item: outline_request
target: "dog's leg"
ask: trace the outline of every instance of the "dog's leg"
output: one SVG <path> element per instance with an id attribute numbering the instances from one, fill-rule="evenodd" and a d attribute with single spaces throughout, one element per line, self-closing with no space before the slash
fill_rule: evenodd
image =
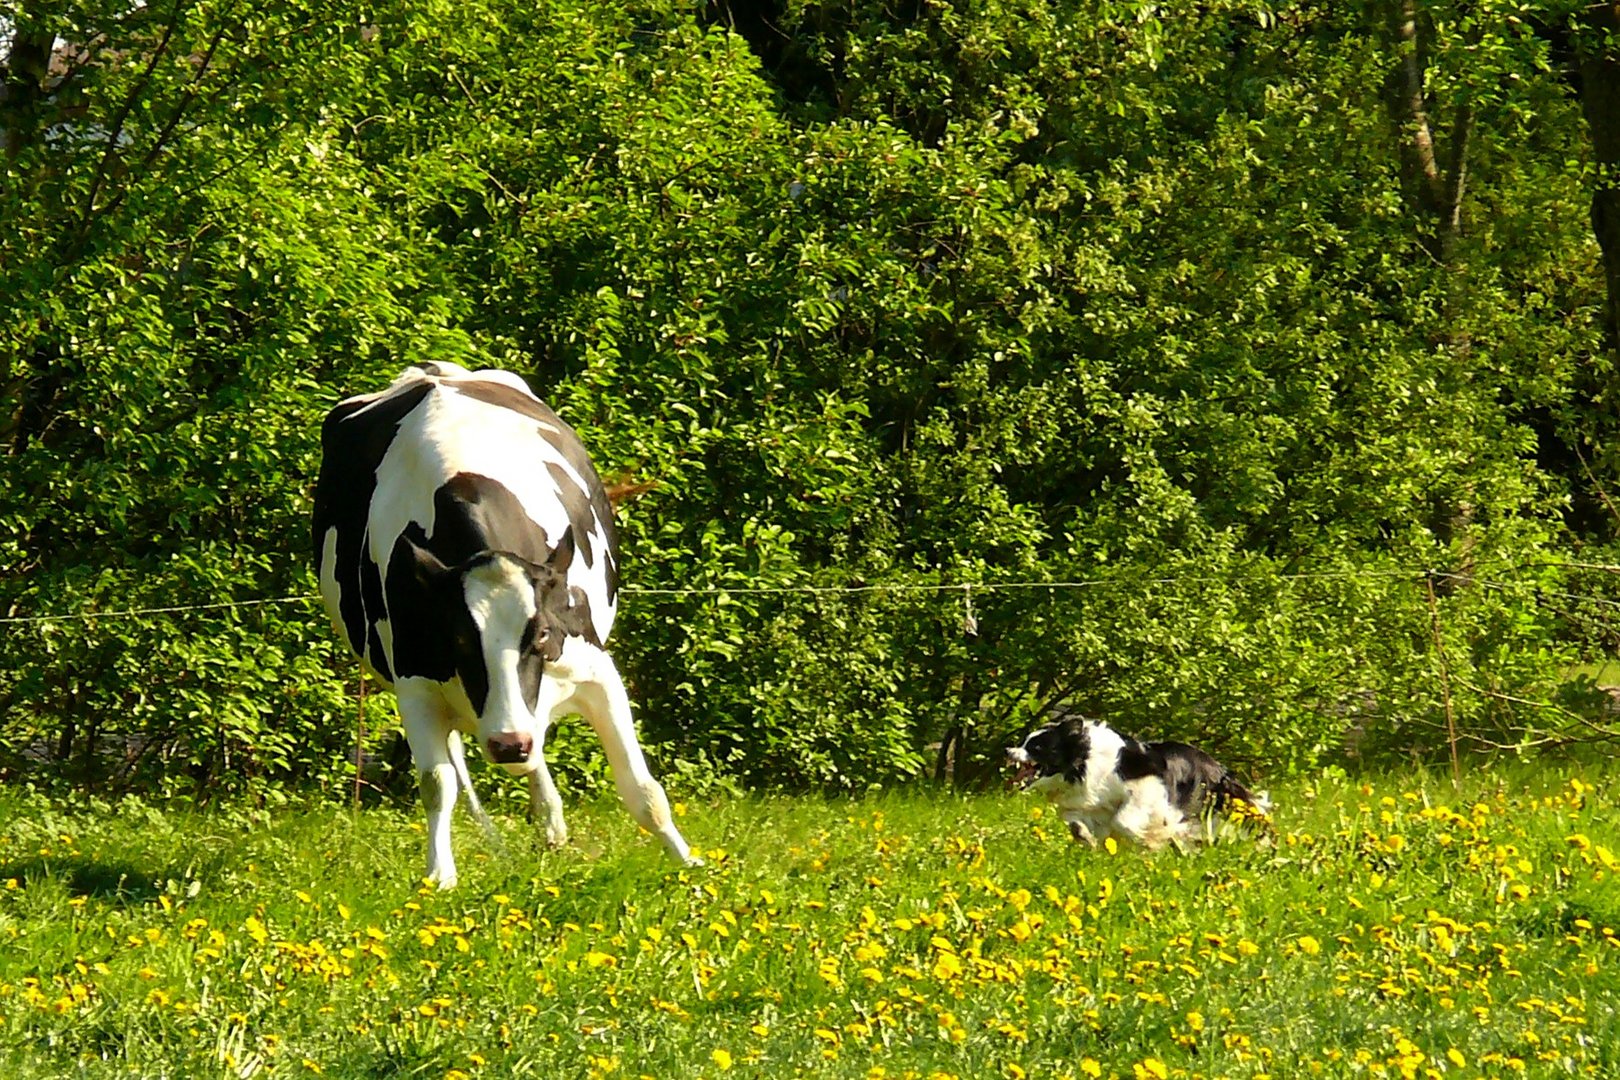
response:
<path id="1" fill-rule="evenodd" d="M 1202 843 L 1213 842 L 1213 833 L 1209 832 L 1210 820 L 1203 816 L 1188 816 L 1184 815 L 1178 825 L 1171 830 L 1170 842 L 1177 852 L 1184 855 L 1189 854 L 1198 848 Z"/>
<path id="2" fill-rule="evenodd" d="M 1150 850 L 1162 847 L 1169 837 L 1170 830 L 1160 807 L 1155 805 L 1153 799 L 1144 799 L 1134 792 L 1115 814 L 1112 828 Z"/>
<path id="3" fill-rule="evenodd" d="M 1097 842 L 1090 830 L 1079 819 L 1068 819 L 1067 823 L 1072 837 L 1076 842 L 1084 842 L 1090 847 L 1095 847 Z"/>

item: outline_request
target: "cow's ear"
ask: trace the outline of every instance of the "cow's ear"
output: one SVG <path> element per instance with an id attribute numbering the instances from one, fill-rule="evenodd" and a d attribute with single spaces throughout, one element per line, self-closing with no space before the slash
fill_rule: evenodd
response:
<path id="1" fill-rule="evenodd" d="M 548 557 L 546 565 L 552 569 L 559 579 L 566 580 L 567 572 L 571 565 L 575 554 L 575 541 L 573 528 L 571 524 Z"/>
<path id="2" fill-rule="evenodd" d="M 418 582 L 430 591 L 443 579 L 449 568 L 430 551 L 407 536 L 404 538 L 409 547 L 413 570 Z"/>

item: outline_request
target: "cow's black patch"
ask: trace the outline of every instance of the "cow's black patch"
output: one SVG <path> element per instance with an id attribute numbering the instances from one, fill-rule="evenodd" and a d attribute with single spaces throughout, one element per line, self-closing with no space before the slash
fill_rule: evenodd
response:
<path id="1" fill-rule="evenodd" d="M 567 576 L 575 551 L 575 532 L 570 528 L 558 543 L 544 566 L 535 568 L 534 575 L 538 615 L 543 627 L 552 631 L 540 648 L 551 661 L 560 657 L 563 636 L 578 636 L 599 646 L 603 643 L 597 637 L 588 596 L 582 588 L 567 585 Z"/>
<path id="2" fill-rule="evenodd" d="M 518 499 L 505 484 L 485 476 L 464 472 L 456 474 L 434 493 L 434 532 L 425 546 L 448 565 L 459 564 L 482 551 L 507 551 L 533 563 L 543 563 L 550 552 L 545 529 L 530 518 Z"/>
<path id="3" fill-rule="evenodd" d="M 446 683 L 459 676 L 464 690 L 474 710 L 481 713 L 488 695 L 488 677 L 484 667 L 479 631 L 465 605 L 460 572 L 451 569 L 433 555 L 431 541 L 414 521 L 406 528 L 393 546 L 386 575 L 386 596 L 393 629 L 393 659 L 397 677 L 419 676 Z M 464 564 L 458 569 L 463 572 L 470 567 Z"/>
<path id="4" fill-rule="evenodd" d="M 391 396 L 371 400 L 353 399 L 339 403 L 326 417 L 322 428 L 322 461 L 314 496 L 312 539 L 318 576 L 324 572 L 323 559 L 326 534 L 336 527 L 337 543 L 332 571 L 339 587 L 340 605 L 339 617 L 350 645 L 356 654 L 381 656 L 381 650 L 368 650 L 369 629 L 361 581 L 362 565 L 370 562 L 365 551 L 367 520 L 377 482 L 376 472 L 396 435 L 399 424 L 434 387 L 428 382 Z"/>
<path id="5" fill-rule="evenodd" d="M 591 540 L 591 535 L 594 531 L 594 512 L 588 495 L 566 470 L 556 463 L 548 463 L 547 468 L 553 481 L 558 499 L 563 506 L 573 529 L 575 541 L 587 567 L 594 567 L 596 557 Z"/>
<path id="6" fill-rule="evenodd" d="M 367 658 L 376 672 L 384 681 L 393 682 L 393 674 L 376 625 L 388 616 L 380 572 L 369 553 L 369 534 L 363 539 L 359 561 L 360 589 L 366 626 Z"/>

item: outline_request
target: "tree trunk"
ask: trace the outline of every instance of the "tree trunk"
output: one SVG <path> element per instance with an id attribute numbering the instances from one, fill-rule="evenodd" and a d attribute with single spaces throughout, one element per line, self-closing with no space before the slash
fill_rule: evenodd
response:
<path id="1" fill-rule="evenodd" d="M 1443 164 L 1430 103 L 1425 89 L 1426 69 L 1420 33 L 1416 0 L 1395 0 L 1390 11 L 1397 61 L 1391 80 L 1391 112 L 1402 133 L 1400 148 L 1404 178 L 1419 215 L 1421 236 L 1426 249 L 1440 265 L 1452 264 L 1462 225 L 1461 207 L 1465 192 L 1468 152 L 1473 123 L 1472 110 L 1466 101 L 1459 103 L 1453 117 Z"/>
<path id="2" fill-rule="evenodd" d="M 1411 201 L 1418 240 L 1443 274 L 1444 297 L 1436 343 L 1450 354 L 1458 378 L 1469 379 L 1467 363 L 1472 345 L 1471 329 L 1462 318 L 1464 292 L 1468 287 L 1466 266 L 1458 251 L 1463 232 L 1463 206 L 1474 114 L 1466 93 L 1452 106 L 1449 131 L 1441 139 L 1437 108 L 1428 95 L 1424 23 L 1420 22 L 1418 0 L 1391 0 L 1389 12 L 1395 59 L 1389 83 L 1389 107 L 1400 134 L 1399 147 L 1404 185 Z M 1476 518 L 1472 500 L 1448 495 L 1435 500 L 1427 524 L 1441 543 L 1449 546 L 1455 538 L 1468 536 Z"/>
<path id="3" fill-rule="evenodd" d="M 0 141 L 13 159 L 26 147 L 34 143 L 44 126 L 42 113 L 46 102 L 53 38 L 49 32 L 16 33 L 0 77 Z"/>
<path id="4" fill-rule="evenodd" d="M 1581 104 L 1590 129 L 1594 161 L 1602 178 L 1592 196 L 1591 222 L 1603 256 L 1607 294 L 1605 324 L 1611 350 L 1620 346 L 1620 186 L 1613 178 L 1620 167 L 1620 59 L 1606 41 L 1611 35 L 1620 34 L 1620 8 L 1613 4 L 1588 7 L 1577 49 L 1577 61 L 1581 84 Z"/>

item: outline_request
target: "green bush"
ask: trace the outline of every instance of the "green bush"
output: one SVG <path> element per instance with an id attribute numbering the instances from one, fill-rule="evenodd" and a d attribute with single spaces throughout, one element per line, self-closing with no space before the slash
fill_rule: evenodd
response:
<path id="1" fill-rule="evenodd" d="M 1285 771 L 1341 754 L 1445 758 L 1452 729 L 1473 749 L 1613 736 L 1606 699 L 1567 673 L 1613 648 L 1599 573 L 1537 566 L 1608 542 L 1614 523 L 1564 517 L 1597 484 L 1573 450 L 1607 461 L 1601 271 L 1588 223 L 1583 118 L 1536 25 L 1432 11 L 1420 28 L 1435 123 L 1470 114 L 1463 226 L 1446 232 L 1415 192 L 1387 92 L 1403 48 L 1367 9 L 1269 11 L 1221 3 L 1173 20 L 1117 4 L 802 5 L 772 8 L 777 44 L 745 18 L 733 32 L 689 5 L 645 2 L 334 7 L 106 9 L 29 0 L 9 46 L 0 317 L 0 608 L 14 616 L 202 606 L 198 611 L 7 625 L 0 657 L 0 770 L 70 783 L 225 792 L 348 782 L 356 669 L 307 597 L 312 592 L 306 522 L 320 416 L 340 395 L 378 387 L 405 362 L 438 356 L 519 371 L 581 430 L 604 472 L 656 485 L 621 512 L 629 585 L 687 592 L 627 594 L 617 644 L 657 764 L 692 777 L 711 767 L 753 785 L 860 787 L 950 767 L 959 783 L 983 780 L 1007 737 L 1063 703 L 1145 734 L 1194 736 L 1256 771 Z M 28 82 L 23 45 L 56 38 L 98 44 L 65 83 Z M 560 771 L 579 784 L 602 776 L 588 740 L 559 740 Z M 367 713 L 380 751 L 391 719 L 381 697 Z"/>

